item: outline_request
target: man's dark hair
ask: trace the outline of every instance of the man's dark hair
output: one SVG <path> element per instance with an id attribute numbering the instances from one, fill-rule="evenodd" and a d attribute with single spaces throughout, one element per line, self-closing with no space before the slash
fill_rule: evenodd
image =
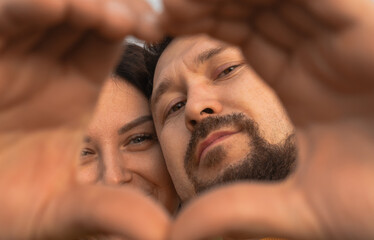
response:
<path id="1" fill-rule="evenodd" d="M 148 98 L 151 94 L 152 90 L 152 85 L 149 85 L 149 81 L 150 77 L 145 63 L 144 54 L 144 49 L 136 44 L 127 43 L 125 44 L 123 53 L 120 60 L 115 69 L 113 73 L 114 80 L 119 80 L 128 82 L 142 93 Z"/>
<path id="2" fill-rule="evenodd" d="M 166 37 L 161 41 L 157 43 L 146 43 L 144 47 L 144 56 L 145 64 L 149 74 L 148 82 L 147 86 L 150 87 L 150 94 L 147 96 L 149 100 L 150 99 L 152 91 L 153 85 L 153 79 L 155 71 L 156 66 L 160 57 L 169 44 L 172 42 L 173 38 L 171 37 Z"/>

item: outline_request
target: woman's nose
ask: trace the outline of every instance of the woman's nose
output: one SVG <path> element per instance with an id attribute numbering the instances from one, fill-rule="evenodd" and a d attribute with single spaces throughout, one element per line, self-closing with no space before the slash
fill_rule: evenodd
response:
<path id="1" fill-rule="evenodd" d="M 128 169 L 126 167 L 126 162 L 124 158 L 123 160 L 123 157 L 117 155 L 107 156 L 106 155 L 106 159 L 103 159 L 103 163 L 102 170 L 103 175 L 102 176 L 103 183 L 109 185 L 118 185 L 127 183 L 131 181 L 132 179 L 132 172 Z"/>

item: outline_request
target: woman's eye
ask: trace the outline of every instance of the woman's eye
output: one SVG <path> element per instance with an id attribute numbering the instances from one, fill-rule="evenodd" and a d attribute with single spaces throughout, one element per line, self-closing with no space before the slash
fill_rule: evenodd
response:
<path id="1" fill-rule="evenodd" d="M 167 116 L 175 112 L 176 112 L 185 106 L 186 102 L 185 104 L 185 101 L 180 101 L 182 102 L 179 102 L 172 106 L 170 110 L 168 112 Z"/>
<path id="2" fill-rule="evenodd" d="M 134 137 L 130 140 L 130 144 L 140 144 L 145 141 L 149 140 L 153 140 L 155 138 L 151 135 L 149 134 L 145 134 L 143 135 L 139 135 Z"/>
<path id="3" fill-rule="evenodd" d="M 233 71 L 239 66 L 241 65 L 234 65 L 232 66 L 231 66 L 222 71 L 217 77 L 218 78 L 224 77 L 225 76 L 229 74 Z"/>

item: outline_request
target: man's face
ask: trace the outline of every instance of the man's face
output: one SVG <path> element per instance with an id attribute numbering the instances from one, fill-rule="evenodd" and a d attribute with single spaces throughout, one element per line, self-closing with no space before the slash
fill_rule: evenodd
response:
<path id="1" fill-rule="evenodd" d="M 294 153 L 289 154 L 288 150 L 284 150 L 284 145 L 294 147 L 292 143 L 286 141 L 293 132 L 293 128 L 276 95 L 253 71 L 245 62 L 240 50 L 212 39 L 204 35 L 190 37 L 175 38 L 162 54 L 156 67 L 151 105 L 156 129 L 169 171 L 178 193 L 182 200 L 186 200 L 194 195 L 195 190 L 199 191 L 218 183 L 230 181 L 238 175 L 258 174 L 259 167 L 266 167 L 268 157 L 273 161 L 278 162 L 277 155 L 288 154 L 294 157 Z M 249 179 L 273 179 L 284 177 L 280 176 L 267 177 L 250 175 L 238 177 Z M 275 169 L 280 163 L 274 163 Z M 271 167 L 266 171 L 272 171 Z M 265 175 L 270 174 L 265 171 Z"/>

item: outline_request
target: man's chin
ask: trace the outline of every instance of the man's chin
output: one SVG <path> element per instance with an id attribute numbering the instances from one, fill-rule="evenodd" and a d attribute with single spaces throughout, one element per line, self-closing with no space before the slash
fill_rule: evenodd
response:
<path id="1" fill-rule="evenodd" d="M 232 170 L 241 168 L 243 160 L 233 161 L 232 162 L 232 158 L 230 163 L 227 163 L 227 161 L 222 161 L 218 164 L 213 167 L 206 168 L 204 167 L 199 168 L 196 172 L 196 174 L 193 174 L 192 177 L 194 183 L 195 189 L 197 193 L 201 193 L 201 192 L 214 187 L 223 185 L 227 183 L 234 182 L 236 177 L 232 175 L 229 180 L 227 178 L 228 172 L 236 172 Z M 231 175 L 235 174 L 230 174 Z"/>
<path id="2" fill-rule="evenodd" d="M 199 160 L 199 165 L 195 167 L 197 171 L 207 172 L 210 171 L 218 171 L 223 168 L 221 167 L 222 163 L 226 160 L 227 156 L 226 152 L 222 146 L 217 146 L 211 150 L 204 156 Z"/>
<path id="3" fill-rule="evenodd" d="M 195 179 L 199 179 L 200 181 L 209 182 L 213 180 L 218 176 L 223 175 L 226 169 L 230 168 L 234 168 L 234 167 L 242 164 L 248 153 L 244 151 L 240 154 L 233 154 L 229 147 L 222 145 L 216 147 L 211 150 L 199 161 L 199 165 L 195 165 L 190 173 L 195 176 Z"/>

